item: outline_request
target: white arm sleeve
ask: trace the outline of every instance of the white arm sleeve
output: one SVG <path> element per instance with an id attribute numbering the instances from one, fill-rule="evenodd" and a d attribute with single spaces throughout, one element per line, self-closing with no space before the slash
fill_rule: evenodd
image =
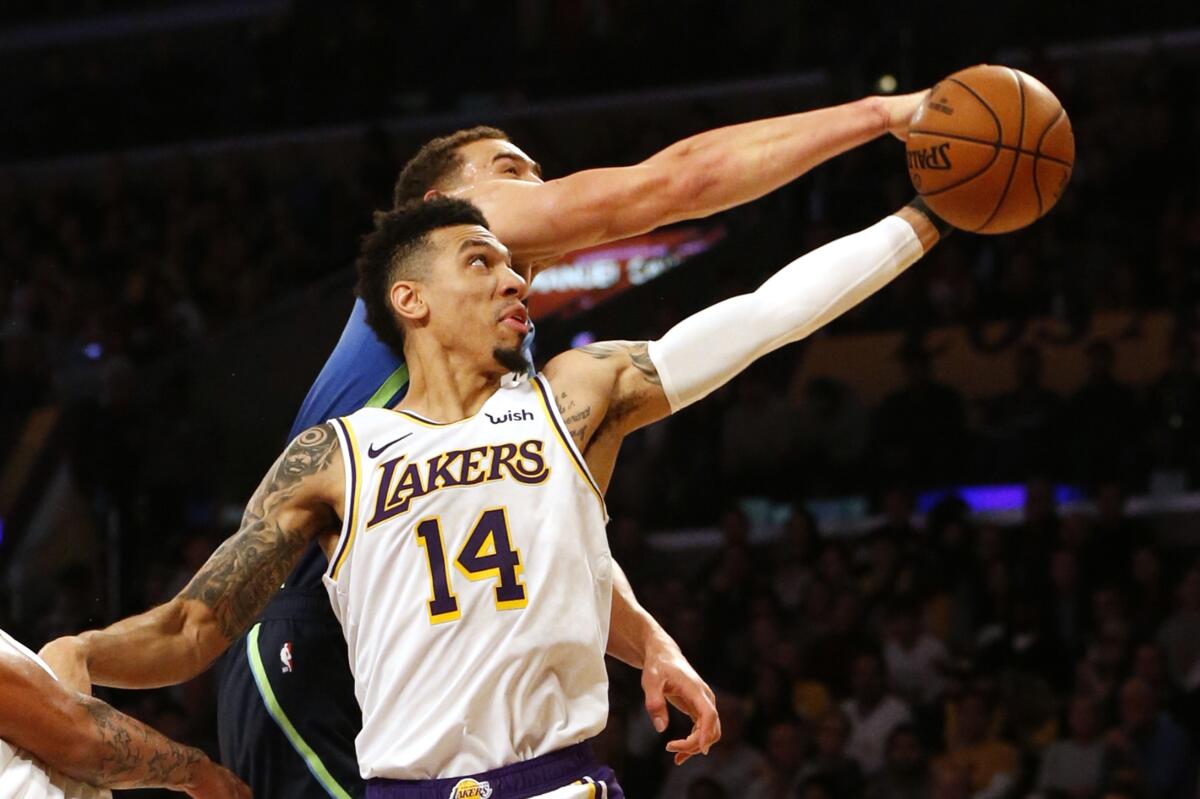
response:
<path id="1" fill-rule="evenodd" d="M 648 353 L 656 368 L 673 413 L 718 389 L 757 359 L 786 344 L 803 339 L 886 285 L 923 256 L 923 246 L 909 222 L 891 215 L 871 227 L 825 245 L 797 259 L 770 278 L 755 292 L 725 300 L 685 319 L 659 339 L 649 343 Z"/>

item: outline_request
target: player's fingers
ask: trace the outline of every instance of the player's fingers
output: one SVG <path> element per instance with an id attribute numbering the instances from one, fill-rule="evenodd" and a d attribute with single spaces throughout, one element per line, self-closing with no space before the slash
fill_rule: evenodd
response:
<path id="1" fill-rule="evenodd" d="M 677 764 L 683 761 L 678 758 L 681 754 L 684 760 L 693 755 L 700 754 L 703 752 L 702 741 L 703 737 L 703 733 L 699 726 L 694 726 L 691 732 L 686 738 L 669 741 L 666 746 L 666 750 L 677 755 L 676 760 Z"/>
<path id="2" fill-rule="evenodd" d="M 659 734 L 666 730 L 669 719 L 667 701 L 664 692 L 664 685 L 662 680 L 652 675 L 644 674 L 642 682 L 645 696 L 645 707 L 655 729 Z"/>
<path id="3" fill-rule="evenodd" d="M 722 733 L 719 715 L 714 711 L 711 719 L 706 722 L 702 736 L 702 750 L 706 755 L 712 746 L 720 740 Z"/>
<path id="4" fill-rule="evenodd" d="M 699 749 L 688 751 L 675 751 L 671 749 L 671 744 L 667 744 L 667 751 L 674 751 L 674 762 L 677 765 L 682 765 L 687 762 L 692 758 L 703 753 Z M 672 744 L 683 744 L 683 741 L 671 741 Z"/>
<path id="5" fill-rule="evenodd" d="M 676 693 L 672 693 L 670 697 L 673 704 L 688 715 L 692 719 L 694 726 L 692 737 L 696 737 L 701 751 L 707 755 L 708 748 L 720 739 L 720 723 L 714 700 L 709 697 L 706 685 L 700 682 L 699 686 L 691 685 Z"/>

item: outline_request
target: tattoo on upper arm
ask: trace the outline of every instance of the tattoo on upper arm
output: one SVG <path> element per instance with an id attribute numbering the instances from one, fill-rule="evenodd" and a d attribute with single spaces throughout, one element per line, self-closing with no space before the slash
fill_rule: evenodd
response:
<path id="1" fill-rule="evenodd" d="M 569 398 L 567 392 L 560 392 L 556 398 L 556 404 L 566 426 L 568 433 L 581 451 L 585 449 L 587 441 L 587 434 L 589 426 L 589 420 L 592 415 L 592 408 L 588 406 L 578 409 L 575 400 Z"/>
<path id="2" fill-rule="evenodd" d="M 644 377 L 647 381 L 655 385 L 661 385 L 661 379 L 656 368 L 648 354 L 648 342 L 607 341 L 591 344 L 580 347 L 580 351 L 600 360 L 606 359 L 623 353 L 628 355 L 632 364 Z"/>
<path id="3" fill-rule="evenodd" d="M 142 723 L 91 697 L 80 697 L 80 701 L 92 723 L 100 748 L 100 763 L 75 764 L 72 770 L 95 785 L 113 787 L 174 787 L 191 782 L 193 766 L 204 758 L 202 753 L 195 749 L 174 742 Z"/>
<path id="4" fill-rule="evenodd" d="M 278 589 L 311 537 L 303 531 L 285 528 L 270 512 L 298 492 L 303 483 L 336 463 L 340 448 L 336 434 L 327 423 L 305 431 L 288 448 L 255 493 L 246 509 L 240 529 L 220 546 L 182 592 L 183 598 L 199 600 L 212 609 L 223 635 L 231 641 L 247 628 Z"/>

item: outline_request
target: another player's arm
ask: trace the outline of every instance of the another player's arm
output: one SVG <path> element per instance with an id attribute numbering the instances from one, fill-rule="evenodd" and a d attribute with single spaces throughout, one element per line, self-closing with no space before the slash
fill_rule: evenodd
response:
<path id="1" fill-rule="evenodd" d="M 98 700 L 72 691 L 54 680 L 32 661 L 11 655 L 0 655 L 0 738 L 27 751 L 54 770 L 91 785 L 110 788 L 166 788 L 186 792 L 195 797 L 250 797 L 250 791 L 231 774 L 210 761 L 203 752 L 170 740 L 153 729 Z"/>
<path id="2" fill-rule="evenodd" d="M 185 588 L 169 602 L 104 629 L 53 642 L 41 652 L 59 677 L 78 689 L 89 682 L 122 688 L 147 688 L 180 683 L 200 674 L 252 623 L 295 565 L 310 540 L 339 528 L 336 509 L 340 506 L 344 483 L 338 438 L 328 423 L 308 429 L 294 440 L 269 471 L 248 504 L 239 530 L 219 547 Z"/>
<path id="3" fill-rule="evenodd" d="M 636 235 L 676 221 L 701 218 L 756 199 L 792 181 L 823 162 L 886 133 L 903 136 L 922 94 L 893 97 L 872 97 L 847 104 L 715 129 L 681 140 L 634 166 L 583 171 L 541 184 L 510 180 L 491 180 L 465 189 L 462 194 L 482 208 L 494 233 L 505 242 L 518 262 L 532 262 L 579 248 Z"/>

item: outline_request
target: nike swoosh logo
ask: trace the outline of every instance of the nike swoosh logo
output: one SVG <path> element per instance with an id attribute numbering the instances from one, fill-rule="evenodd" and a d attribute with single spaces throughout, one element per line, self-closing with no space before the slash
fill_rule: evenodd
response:
<path id="1" fill-rule="evenodd" d="M 368 456 L 371 458 L 375 458 L 391 446 L 407 438 L 413 434 L 409 433 L 389 442 L 378 448 L 373 445 L 369 445 L 368 450 Z"/>

